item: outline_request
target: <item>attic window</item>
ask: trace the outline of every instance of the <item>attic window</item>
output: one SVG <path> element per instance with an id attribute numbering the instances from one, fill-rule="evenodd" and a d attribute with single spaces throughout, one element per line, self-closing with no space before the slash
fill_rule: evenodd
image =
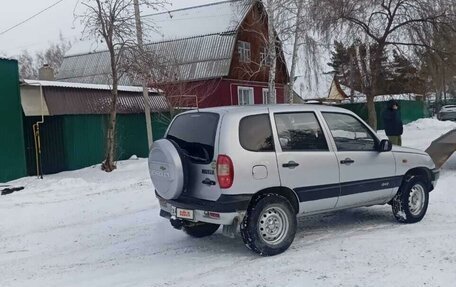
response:
<path id="1" fill-rule="evenodd" d="M 251 51 L 250 44 L 249 42 L 239 41 L 238 42 L 238 50 L 240 62 L 246 63 L 250 63 L 251 59 Z"/>

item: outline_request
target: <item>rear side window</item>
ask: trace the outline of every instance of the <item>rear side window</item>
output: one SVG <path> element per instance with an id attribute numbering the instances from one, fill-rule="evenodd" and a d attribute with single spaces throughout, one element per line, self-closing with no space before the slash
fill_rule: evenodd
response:
<path id="1" fill-rule="evenodd" d="M 279 141 L 283 151 L 329 151 L 328 146 L 320 125 L 314 113 L 308 112 L 303 113 L 285 113 L 275 114 L 275 119 Z"/>
<path id="2" fill-rule="evenodd" d="M 166 138 L 174 141 L 191 160 L 193 162 L 206 164 L 211 162 L 214 156 L 214 150 L 215 140 L 219 119 L 219 115 L 214 113 L 190 113 L 181 115 L 175 118 L 167 134 Z"/>
<path id="3" fill-rule="evenodd" d="M 243 148 L 250 151 L 259 152 L 269 152 L 274 151 L 274 148 L 272 131 L 268 114 L 260 114 L 258 115 L 248 116 L 241 119 L 239 129 L 239 133 L 240 143 Z"/>

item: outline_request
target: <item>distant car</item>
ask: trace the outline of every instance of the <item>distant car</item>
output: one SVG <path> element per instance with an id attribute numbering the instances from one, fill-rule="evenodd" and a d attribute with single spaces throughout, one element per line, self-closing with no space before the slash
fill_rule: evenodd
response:
<path id="1" fill-rule="evenodd" d="M 422 151 L 393 145 L 387 140 L 380 140 L 372 129 L 355 114 L 344 109 L 321 105 L 273 105 L 265 106 L 226 107 L 203 109 L 183 113 L 175 117 L 166 133 L 165 138 L 157 141 L 152 146 L 149 157 L 149 171 L 161 209 L 159 215 L 169 219 L 172 225 L 194 237 L 210 236 L 223 224 L 223 233 L 233 236 L 238 230 L 247 247 L 261 255 L 274 255 L 285 251 L 293 241 L 297 226 L 297 217 L 356 207 L 376 205 L 391 204 L 394 216 L 399 222 L 412 223 L 420 221 L 426 213 L 429 200 L 429 193 L 435 186 L 439 173 L 429 155 Z"/>
<path id="2" fill-rule="evenodd" d="M 443 121 L 446 120 L 456 120 L 456 105 L 446 105 L 441 108 L 438 114 L 438 119 Z"/>

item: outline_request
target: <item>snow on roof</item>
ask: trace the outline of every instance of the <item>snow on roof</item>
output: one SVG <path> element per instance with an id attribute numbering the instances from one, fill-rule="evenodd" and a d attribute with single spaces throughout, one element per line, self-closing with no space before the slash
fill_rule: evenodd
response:
<path id="1" fill-rule="evenodd" d="M 52 87 L 71 88 L 83 89 L 102 90 L 110 90 L 113 88 L 109 85 L 95 84 L 74 83 L 70 82 L 48 81 L 40 80 L 32 80 L 24 79 L 23 82 L 25 85 L 34 86 Z M 138 93 L 143 91 L 142 87 L 130 86 L 118 86 L 118 91 L 131 92 L 138 92 Z M 157 93 L 159 91 L 155 89 L 149 89 L 149 92 Z"/>
<path id="2" fill-rule="evenodd" d="M 249 1 L 224 1 L 204 5 L 191 7 L 162 13 L 147 15 L 143 17 L 144 21 L 154 26 L 157 31 L 148 36 L 152 42 L 159 42 L 167 40 L 186 38 L 202 35 L 216 34 L 236 31 L 251 6 Z"/>
<path id="3" fill-rule="evenodd" d="M 222 34 L 235 31 L 239 28 L 240 24 L 245 17 L 251 6 L 251 1 L 245 0 L 236 0 L 234 1 L 226 1 L 191 7 L 153 14 L 143 15 L 142 19 L 145 24 L 149 26 L 154 27 L 152 31 L 145 33 L 144 43 L 154 43 L 172 40 L 188 38 L 205 35 L 216 34 Z M 92 40 L 76 42 L 71 49 L 66 53 L 66 57 L 89 53 L 101 52 L 107 50 L 104 43 L 98 43 Z"/>

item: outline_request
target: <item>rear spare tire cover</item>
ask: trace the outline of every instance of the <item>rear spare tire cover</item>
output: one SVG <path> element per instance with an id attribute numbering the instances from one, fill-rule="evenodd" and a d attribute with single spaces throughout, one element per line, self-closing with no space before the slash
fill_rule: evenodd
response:
<path id="1" fill-rule="evenodd" d="M 170 141 L 166 139 L 161 139 L 154 142 L 150 150 L 148 162 L 150 176 L 158 195 L 165 199 L 173 199 L 178 198 L 183 191 L 185 179 L 183 162 L 177 147 Z"/>

